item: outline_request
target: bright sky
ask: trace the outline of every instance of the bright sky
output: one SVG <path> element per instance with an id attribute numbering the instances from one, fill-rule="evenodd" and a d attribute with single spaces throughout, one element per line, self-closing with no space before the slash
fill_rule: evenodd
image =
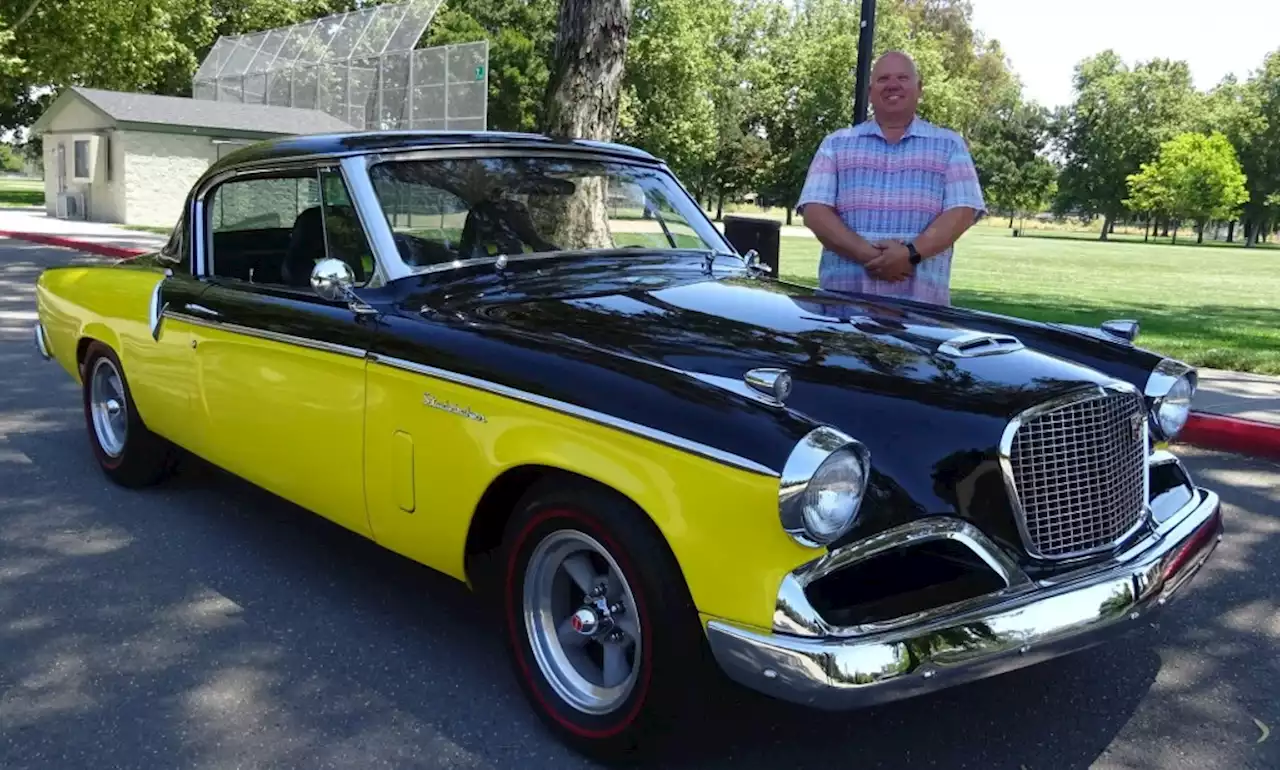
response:
<path id="1" fill-rule="evenodd" d="M 1197 89 L 1209 89 L 1232 71 L 1242 80 L 1261 65 L 1266 52 L 1280 48 L 1280 0 L 1080 0 L 1048 2 L 1041 0 L 973 0 L 973 24 L 986 38 L 997 38 L 1023 83 L 1025 96 L 1049 107 L 1071 102 L 1074 67 L 1081 59 L 1111 47 L 1128 65 L 1157 57 L 1187 61 Z"/>

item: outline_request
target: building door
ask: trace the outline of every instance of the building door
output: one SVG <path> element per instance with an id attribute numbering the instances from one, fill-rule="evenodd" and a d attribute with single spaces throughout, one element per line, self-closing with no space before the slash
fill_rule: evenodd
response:
<path id="1" fill-rule="evenodd" d="M 66 191 L 66 147 L 64 142 L 59 142 L 56 149 L 57 185 L 57 190 L 60 194 Z"/>

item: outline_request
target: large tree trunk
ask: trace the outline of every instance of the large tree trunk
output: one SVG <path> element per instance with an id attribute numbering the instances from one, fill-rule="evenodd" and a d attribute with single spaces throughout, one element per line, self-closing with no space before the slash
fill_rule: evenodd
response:
<path id="1" fill-rule="evenodd" d="M 1199 222 L 1198 227 L 1197 244 L 1202 244 L 1204 235 L 1205 223 L 1203 222 Z"/>
<path id="2" fill-rule="evenodd" d="M 1256 244 L 1257 228 L 1251 219 L 1246 219 L 1244 223 L 1244 236 L 1245 234 L 1246 247 L 1252 247 Z"/>
<path id="3" fill-rule="evenodd" d="M 1015 213 L 1011 212 L 1009 216 L 1009 226 L 1008 224 L 1009 229 L 1013 229 L 1014 225 L 1015 217 Z"/>
<path id="4" fill-rule="evenodd" d="M 1236 225 L 1236 221 L 1232 220 L 1228 226 L 1228 231 L 1226 240 L 1229 244 L 1234 242 L 1234 230 Z"/>
<path id="5" fill-rule="evenodd" d="M 725 193 L 722 189 L 717 196 L 717 201 L 715 221 L 723 221 L 723 213 Z"/>
<path id="6" fill-rule="evenodd" d="M 544 132 L 552 136 L 611 142 L 616 127 L 631 18 L 631 0 L 561 0 L 551 72 L 547 91 Z M 607 193 L 603 176 L 578 179 L 578 189 L 554 212 L 555 232 L 551 239 L 567 248 L 610 248 L 615 245 L 609 231 L 606 204 Z"/>
<path id="7" fill-rule="evenodd" d="M 1108 213 L 1105 217 L 1103 227 L 1099 239 L 1104 241 L 1108 240 L 1108 235 L 1112 230 L 1114 219 L 1113 215 Z"/>
<path id="8" fill-rule="evenodd" d="M 786 210 L 786 225 L 791 226 L 793 223 L 793 218 L 794 208 L 789 206 L 788 206 Z"/>
<path id="9" fill-rule="evenodd" d="M 617 120 L 631 18 L 631 0 L 561 0 L 546 109 L 545 130 L 550 135 L 605 141 L 612 140 Z"/>

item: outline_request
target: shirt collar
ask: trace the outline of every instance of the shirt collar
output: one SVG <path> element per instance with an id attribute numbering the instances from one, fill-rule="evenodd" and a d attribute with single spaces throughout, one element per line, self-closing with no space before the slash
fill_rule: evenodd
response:
<path id="1" fill-rule="evenodd" d="M 929 124 L 916 114 L 906 129 L 900 141 L 904 141 L 908 138 L 915 136 L 926 136 L 930 127 Z M 854 127 L 855 135 L 870 135 L 877 136 L 887 141 L 879 124 L 874 118 L 870 118 Z"/>

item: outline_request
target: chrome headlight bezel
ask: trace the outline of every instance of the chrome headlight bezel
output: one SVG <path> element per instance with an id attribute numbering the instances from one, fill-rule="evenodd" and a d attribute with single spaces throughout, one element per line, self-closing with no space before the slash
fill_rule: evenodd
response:
<path id="1" fill-rule="evenodd" d="M 782 528 L 801 545 L 812 548 L 823 547 L 837 540 L 849 531 L 857 520 L 869 481 L 870 469 L 870 452 L 862 443 L 836 429 L 824 426 L 815 429 L 798 442 L 788 458 L 781 477 L 779 489 L 779 512 Z M 837 531 L 827 534 L 814 532 L 806 521 L 804 502 L 812 482 L 824 465 L 835 460 L 842 460 L 850 456 L 860 469 L 860 481 L 848 520 L 841 525 Z"/>
<path id="2" fill-rule="evenodd" d="M 1150 423 L 1155 434 L 1161 441 L 1171 441 L 1178 435 L 1188 420 L 1198 384 L 1198 376 L 1196 370 L 1188 364 L 1172 359 L 1162 359 L 1149 376 L 1144 392 L 1147 400 L 1150 416 Z M 1181 394 L 1174 394 L 1180 385 L 1184 385 L 1186 394 L 1186 406 L 1180 424 L 1174 429 L 1167 426 L 1161 416 L 1165 409 L 1174 403 L 1170 397 L 1176 395 L 1181 401 Z"/>

